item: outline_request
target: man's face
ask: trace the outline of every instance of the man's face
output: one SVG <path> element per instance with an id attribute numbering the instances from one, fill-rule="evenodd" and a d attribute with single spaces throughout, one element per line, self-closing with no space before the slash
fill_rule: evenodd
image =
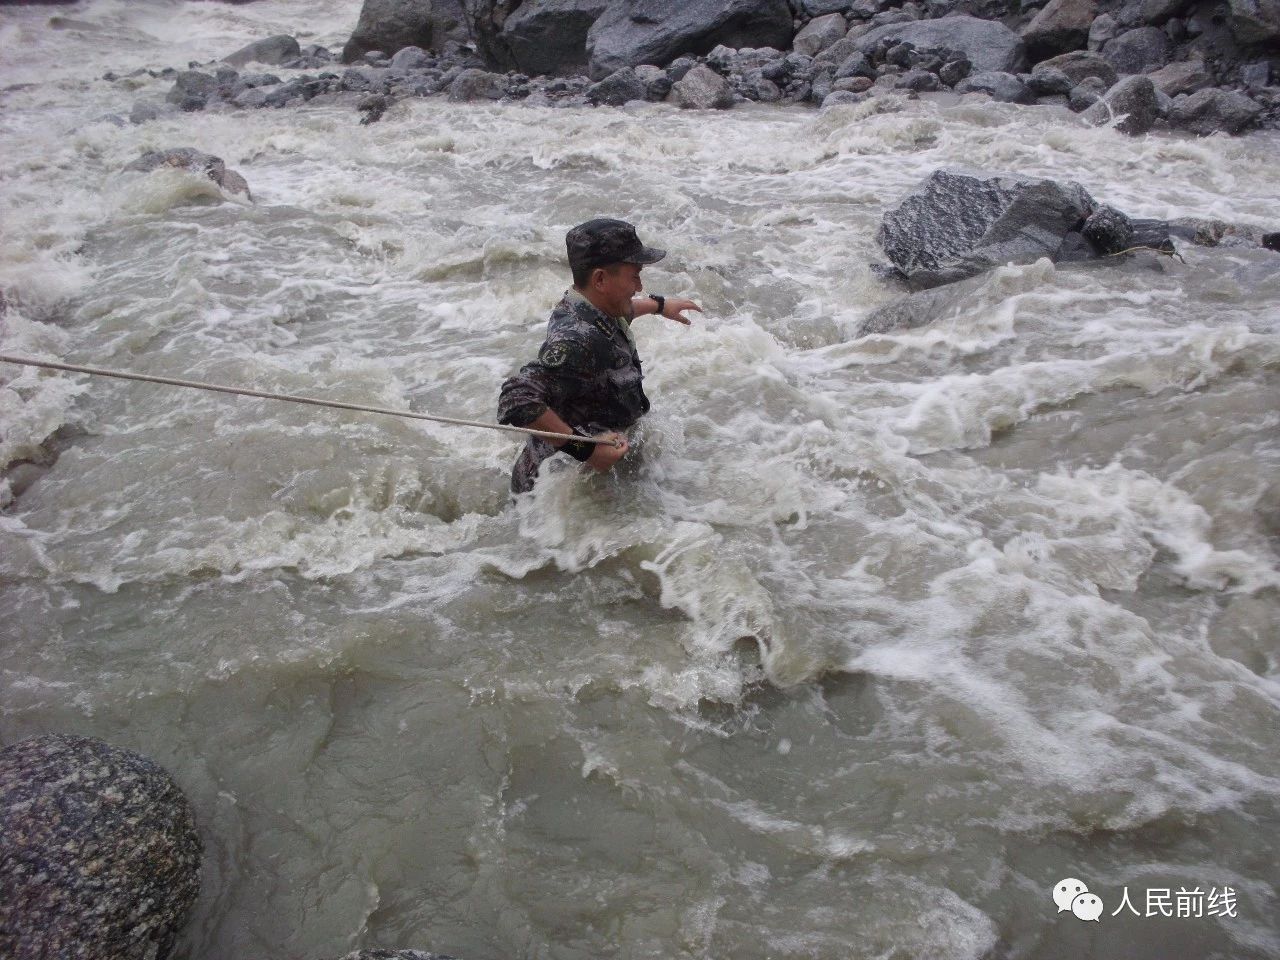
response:
<path id="1" fill-rule="evenodd" d="M 637 264 L 623 263 L 601 268 L 592 274 L 592 284 L 594 289 L 609 306 L 609 312 L 614 315 L 624 315 L 628 313 L 630 300 L 643 290 L 641 275 L 642 266 Z"/>

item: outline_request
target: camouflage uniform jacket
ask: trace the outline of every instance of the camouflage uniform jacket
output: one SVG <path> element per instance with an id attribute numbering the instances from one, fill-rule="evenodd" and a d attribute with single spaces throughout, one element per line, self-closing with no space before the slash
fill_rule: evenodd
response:
<path id="1" fill-rule="evenodd" d="M 643 391 L 641 363 L 626 318 L 611 318 L 571 288 L 550 315 L 547 335 L 535 362 L 527 364 L 501 386 L 498 410 L 499 423 L 528 426 L 549 408 L 571 426 L 592 435 L 607 430 L 624 431 L 649 410 L 650 404 Z M 555 453 L 557 449 L 541 438 L 530 437 L 513 469 L 511 487 L 516 494 L 531 489 L 541 462 Z"/>

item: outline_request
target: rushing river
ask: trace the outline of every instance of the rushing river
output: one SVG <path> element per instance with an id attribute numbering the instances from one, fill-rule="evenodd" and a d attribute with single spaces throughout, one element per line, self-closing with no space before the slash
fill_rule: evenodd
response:
<path id="1" fill-rule="evenodd" d="M 628 958 L 1280 958 L 1280 256 L 1267 250 L 1184 247 L 1183 256 L 1058 268 L 1046 263 L 999 269 L 934 326 L 858 340 L 858 322 L 895 295 L 873 275 L 879 217 L 933 169 L 958 164 L 1073 180 L 1134 216 L 1203 216 L 1280 229 L 1280 138 L 1125 137 L 1058 110 L 886 98 L 826 112 L 752 105 L 713 115 L 650 105 L 585 111 L 408 100 L 365 127 L 349 101 L 272 111 L 175 114 L 138 127 L 103 119 L 168 91 L 169 81 L 99 77 L 210 59 L 274 32 L 340 47 L 358 16 L 358 0 L 270 0 L 249 4 L 97 1 L 0 12 L 2 351 L 490 420 L 501 380 L 537 350 L 549 310 L 567 284 L 563 233 L 593 215 L 625 216 L 670 256 L 644 273 L 650 290 L 696 298 L 707 311 L 688 329 L 648 316 L 636 324 L 654 410 L 642 423 L 640 455 L 609 478 L 551 470 L 528 502 L 509 505 L 505 484 L 518 444 L 509 435 L 3 366 L 0 461 L 23 460 L 56 429 L 54 467 L 0 494 L 0 744 L 47 732 L 89 733 L 156 758 L 192 798 L 206 847 L 202 893 L 179 953 L 188 960 L 323 959 L 360 946 L 431 948 L 470 960 Z M 187 172 L 121 173 L 141 150 L 189 145 L 221 156 L 250 182 L 252 205 Z M 1097 924 L 1057 910 L 1050 891 L 1064 877 L 1080 878 L 1105 904 Z M 1164 918 L 1160 898 L 1200 890 L 1201 916 Z"/>

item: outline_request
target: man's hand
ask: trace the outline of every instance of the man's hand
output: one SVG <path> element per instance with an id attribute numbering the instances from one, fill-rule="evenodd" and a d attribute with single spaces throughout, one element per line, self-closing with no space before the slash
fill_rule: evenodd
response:
<path id="1" fill-rule="evenodd" d="M 686 311 L 692 310 L 698 312 L 702 312 L 701 308 L 692 300 L 673 297 L 667 297 L 662 312 L 664 317 L 686 325 L 691 325 L 691 319 L 682 314 Z"/>
<path id="2" fill-rule="evenodd" d="M 586 463 L 598 472 L 606 473 L 619 461 L 625 456 L 629 449 L 628 441 L 623 434 L 615 432 L 608 432 L 598 435 L 598 439 L 608 439 L 614 443 L 604 443 L 595 445 L 595 450 Z"/>

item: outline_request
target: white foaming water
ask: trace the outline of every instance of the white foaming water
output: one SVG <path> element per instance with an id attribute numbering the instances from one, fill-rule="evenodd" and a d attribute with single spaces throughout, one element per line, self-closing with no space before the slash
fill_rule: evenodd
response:
<path id="1" fill-rule="evenodd" d="M 707 310 L 689 330 L 645 317 L 636 326 L 654 409 L 639 429 L 639 454 L 607 479 L 552 468 L 526 503 L 506 502 L 514 440 L 492 433 L 25 370 L 0 371 L 0 505 L 4 742 L 52 730 L 94 734 L 156 757 L 191 795 L 207 848 L 203 890 L 182 957 L 335 956 L 355 946 L 420 947 L 471 957 L 1030 957 L 1277 956 L 1277 671 L 1280 270 L 1267 250 L 1183 248 L 1181 261 L 1004 267 L 962 290 L 933 325 L 857 339 L 860 321 L 893 296 L 872 274 L 880 216 L 934 168 L 960 164 L 1068 179 L 1135 216 L 1206 216 L 1275 230 L 1280 220 L 1277 138 L 1126 138 L 1060 111 L 882 98 L 825 112 L 752 106 L 710 116 L 651 106 L 575 111 L 405 101 L 365 128 L 347 101 L 297 109 L 172 115 L 138 127 L 103 119 L 168 92 L 164 81 L 97 77 L 206 60 L 273 32 L 339 47 L 360 5 L 323 0 L 214 3 L 100 1 L 0 13 L 2 350 L 483 419 L 492 416 L 498 384 L 536 350 L 548 310 L 565 286 L 564 231 L 592 215 L 624 215 L 671 255 L 644 273 L 652 290 L 695 297 Z M 1236 887 L 1238 918 L 1111 918 L 1123 887 Z M 221 156 L 250 182 L 253 204 L 182 171 L 122 172 L 142 150 L 189 145 Z M 1099 935 L 1058 918 L 1048 891 L 1064 876 L 1081 876 L 1107 904 Z"/>

